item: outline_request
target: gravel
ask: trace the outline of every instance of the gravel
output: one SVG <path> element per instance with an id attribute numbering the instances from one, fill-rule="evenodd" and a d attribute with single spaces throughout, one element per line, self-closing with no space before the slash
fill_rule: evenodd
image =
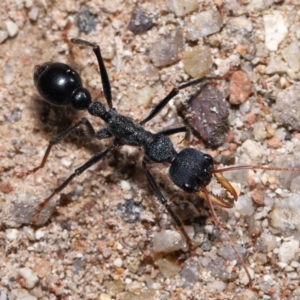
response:
<path id="1" fill-rule="evenodd" d="M 112 85 L 113 103 L 120 113 L 132 117 L 137 123 L 175 86 L 202 74 L 210 77 L 225 76 L 222 80 L 208 80 L 223 96 L 229 104 L 228 128 L 223 145 L 208 148 L 197 136 L 192 136 L 188 144 L 213 156 L 218 169 L 220 163 L 235 165 L 243 164 L 299 167 L 299 100 L 300 56 L 299 52 L 300 30 L 299 1 L 216 0 L 128 1 L 121 0 L 77 1 L 13 1 L 3 0 L 0 9 L 0 99 L 1 152 L 0 178 L 0 299 L 99 299 L 103 300 L 168 299 L 284 299 L 295 300 L 299 298 L 299 250 L 300 228 L 299 172 L 232 171 L 224 173 L 241 196 L 236 207 L 228 210 L 216 208 L 217 216 L 245 261 L 256 288 L 247 287 L 248 278 L 210 218 L 208 209 L 200 198 L 183 193 L 170 182 L 165 165 L 151 165 L 151 171 L 165 196 L 179 212 L 196 246 L 191 257 L 181 250 L 185 243 L 163 206 L 159 204 L 146 182 L 141 165 L 142 151 L 129 146 L 113 151 L 107 158 L 81 175 L 51 201 L 40 215 L 36 227 L 30 224 L 37 205 L 72 172 L 97 152 L 108 146 L 109 141 L 92 141 L 79 130 L 54 147 L 44 168 L 24 178 L 17 178 L 16 173 L 28 170 L 39 164 L 50 140 L 82 117 L 87 117 L 97 130 L 103 127 L 102 121 L 82 112 L 52 108 L 42 101 L 33 84 L 33 70 L 35 65 L 48 61 L 68 63 L 80 73 L 84 84 L 91 92 L 93 100 L 104 101 L 95 57 L 91 50 L 73 45 L 68 41 L 73 37 L 82 37 L 101 46 Z M 152 120 L 148 122 L 146 128 L 155 132 L 184 125 L 185 121 L 178 112 L 181 103 L 187 103 L 198 87 L 190 87 L 183 91 Z M 167 244 L 155 252 L 154 237 L 167 233 Z M 183 134 L 170 136 L 177 150 L 184 149 Z M 215 182 L 208 188 L 226 199 L 227 193 Z M 210 15 L 211 23 L 200 17 Z M 193 71 L 196 64 L 200 64 L 199 70 Z M 200 59 L 199 49 L 205 57 Z"/>

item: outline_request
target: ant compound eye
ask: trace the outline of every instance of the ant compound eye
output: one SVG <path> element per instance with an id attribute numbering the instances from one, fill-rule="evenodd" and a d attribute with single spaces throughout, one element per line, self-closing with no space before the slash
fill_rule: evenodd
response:
<path id="1" fill-rule="evenodd" d="M 213 160 L 212 156 L 211 156 L 208 154 L 203 154 L 203 158 L 209 163 L 213 164 Z"/>
<path id="2" fill-rule="evenodd" d="M 194 191 L 194 190 L 191 185 L 192 184 L 184 183 L 182 188 L 185 192 L 189 193 L 193 193 Z"/>

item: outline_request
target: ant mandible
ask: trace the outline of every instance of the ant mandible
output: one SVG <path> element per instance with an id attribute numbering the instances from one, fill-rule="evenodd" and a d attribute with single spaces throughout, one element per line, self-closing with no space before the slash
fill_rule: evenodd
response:
<path id="1" fill-rule="evenodd" d="M 49 62 L 36 66 L 34 72 L 34 83 L 39 93 L 45 101 L 53 105 L 63 107 L 70 106 L 77 110 L 86 110 L 92 115 L 101 118 L 106 124 L 105 128 L 95 131 L 90 122 L 85 117 L 63 132 L 54 139 L 50 141 L 40 165 L 26 172 L 17 173 L 19 177 L 26 176 L 44 167 L 52 147 L 78 127 L 82 125 L 86 127 L 86 131 L 89 136 L 98 140 L 114 137 L 112 144 L 105 149 L 97 153 L 75 171 L 45 199 L 35 209 L 33 216 L 32 223 L 36 223 L 41 212 L 53 196 L 61 192 L 70 182 L 74 178 L 104 158 L 112 149 L 125 145 L 140 147 L 144 153 L 144 157 L 142 163 L 145 175 L 150 186 L 158 200 L 163 204 L 176 223 L 186 240 L 190 251 L 193 249 L 192 241 L 186 232 L 180 219 L 173 211 L 164 196 L 159 189 L 147 165 L 151 163 L 170 163 L 169 176 L 173 183 L 187 193 L 196 193 L 207 201 L 213 219 L 220 232 L 224 234 L 244 269 L 251 285 L 252 279 L 246 266 L 226 231 L 222 227 L 214 209 L 213 203 L 225 208 L 232 208 L 234 199 L 237 200 L 237 193 L 230 183 L 220 174 L 225 171 L 247 169 L 276 170 L 292 170 L 285 168 L 255 167 L 251 165 L 231 167 L 220 169 L 214 169 L 214 163 L 212 157 L 193 148 L 186 148 L 177 153 L 168 135 L 189 131 L 188 126 L 183 126 L 155 133 L 145 130 L 143 126 L 160 112 L 167 104 L 174 97 L 183 89 L 200 83 L 209 77 L 196 79 L 180 85 L 172 89 L 172 91 L 153 108 L 147 117 L 137 124 L 130 118 L 120 114 L 113 108 L 110 81 L 102 58 L 100 46 L 81 39 L 71 39 L 72 43 L 91 47 L 98 61 L 104 94 L 108 107 L 108 111 L 101 102 L 93 102 L 89 91 L 83 87 L 79 74 L 72 68 L 66 64 Z M 210 182 L 213 174 L 222 186 L 233 196 L 233 200 L 227 200 L 210 193 L 206 187 Z"/>

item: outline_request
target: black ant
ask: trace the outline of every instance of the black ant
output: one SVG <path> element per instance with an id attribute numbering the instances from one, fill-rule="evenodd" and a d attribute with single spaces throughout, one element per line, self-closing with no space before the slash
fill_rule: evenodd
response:
<path id="1" fill-rule="evenodd" d="M 175 97 L 181 90 L 200 83 L 209 77 L 196 79 L 180 85 L 172 89 L 170 93 L 154 107 L 147 117 L 137 124 L 133 122 L 131 118 L 122 115 L 113 107 L 110 82 L 101 54 L 100 46 L 81 39 L 71 39 L 72 43 L 91 47 L 97 58 L 101 77 L 104 95 L 109 109 L 107 110 L 101 102 L 93 102 L 89 91 L 82 86 L 81 79 L 78 73 L 72 68 L 66 64 L 49 62 L 35 66 L 34 77 L 34 82 L 38 91 L 45 101 L 53 105 L 64 107 L 71 105 L 75 110 L 87 110 L 91 115 L 102 118 L 108 126 L 96 132 L 88 120 L 84 118 L 63 132 L 49 143 L 40 165 L 26 172 L 17 173 L 19 177 L 31 174 L 44 167 L 52 147 L 82 124 L 85 126 L 89 136 L 100 140 L 113 137 L 113 142 L 109 147 L 97 153 L 75 171 L 45 199 L 39 204 L 34 212 L 32 223 L 36 223 L 39 215 L 52 197 L 62 191 L 70 182 L 74 178 L 104 158 L 107 153 L 113 149 L 125 145 L 140 147 L 144 153 L 144 157 L 142 163 L 145 175 L 150 186 L 159 201 L 163 204 L 174 220 L 185 238 L 190 251 L 194 248 L 191 240 L 186 232 L 180 219 L 173 211 L 158 187 L 147 165 L 151 163 L 170 163 L 169 176 L 173 183 L 187 193 L 196 193 L 207 201 L 213 219 L 220 232 L 224 234 L 249 278 L 249 284 L 252 285 L 252 279 L 246 266 L 226 231 L 223 229 L 214 209 L 213 203 L 225 208 L 232 208 L 234 199 L 237 200 L 237 193 L 230 183 L 220 173 L 232 170 L 252 169 L 271 170 L 290 170 L 299 171 L 299 169 L 256 167 L 249 165 L 215 169 L 212 157 L 193 148 L 186 148 L 177 153 L 168 136 L 177 133 L 188 132 L 189 128 L 184 126 L 153 133 L 144 129 L 144 125 L 161 111 L 171 99 Z M 210 193 L 206 187 L 210 182 L 213 174 L 222 186 L 232 195 L 233 199 L 226 200 Z"/>

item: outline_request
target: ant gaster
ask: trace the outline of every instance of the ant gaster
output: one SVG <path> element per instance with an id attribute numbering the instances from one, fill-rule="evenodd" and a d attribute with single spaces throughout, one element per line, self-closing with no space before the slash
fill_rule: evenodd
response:
<path id="1" fill-rule="evenodd" d="M 101 102 L 93 102 L 89 91 L 83 87 L 79 74 L 72 68 L 66 64 L 49 62 L 35 66 L 34 77 L 34 82 L 38 91 L 45 101 L 53 105 L 64 107 L 71 105 L 75 110 L 86 110 L 92 115 L 101 118 L 106 124 L 105 128 L 95 131 L 90 122 L 85 117 L 63 132 L 49 143 L 40 165 L 26 172 L 17 173 L 21 177 L 33 173 L 44 167 L 52 147 L 74 130 L 81 125 L 85 126 L 87 134 L 92 138 L 100 139 L 113 138 L 112 145 L 97 153 L 75 171 L 45 199 L 37 207 L 33 216 L 32 223 L 36 223 L 40 213 L 54 195 L 62 191 L 70 182 L 74 178 L 104 158 L 107 153 L 113 149 L 125 145 L 140 147 L 144 153 L 144 157 L 142 163 L 145 175 L 150 186 L 156 196 L 170 214 L 181 231 L 187 242 L 190 252 L 193 247 L 192 241 L 186 232 L 180 219 L 173 211 L 164 196 L 159 189 L 147 165 L 151 163 L 170 163 L 169 176 L 172 182 L 187 193 L 196 193 L 207 201 L 214 222 L 227 239 L 249 278 L 249 285 L 253 281 L 246 266 L 227 233 L 222 227 L 213 207 L 213 203 L 225 208 L 233 208 L 233 199 L 225 200 L 208 192 L 206 187 L 214 175 L 219 183 L 232 194 L 234 200 L 237 200 L 237 193 L 228 181 L 220 174 L 224 171 L 246 169 L 279 170 L 288 170 L 284 168 L 276 168 L 245 166 L 230 167 L 221 169 L 214 169 L 214 163 L 212 157 L 193 148 L 186 148 L 177 153 L 168 135 L 189 131 L 187 125 L 155 133 L 145 130 L 143 126 L 163 109 L 169 101 L 177 95 L 184 88 L 201 83 L 205 78 L 196 79 L 173 88 L 171 92 L 153 108 L 147 117 L 137 124 L 133 122 L 131 118 L 119 114 L 113 106 L 110 83 L 99 46 L 81 39 L 71 39 L 72 43 L 91 47 L 97 59 L 100 71 L 104 95 L 108 106 L 108 111 Z"/>

